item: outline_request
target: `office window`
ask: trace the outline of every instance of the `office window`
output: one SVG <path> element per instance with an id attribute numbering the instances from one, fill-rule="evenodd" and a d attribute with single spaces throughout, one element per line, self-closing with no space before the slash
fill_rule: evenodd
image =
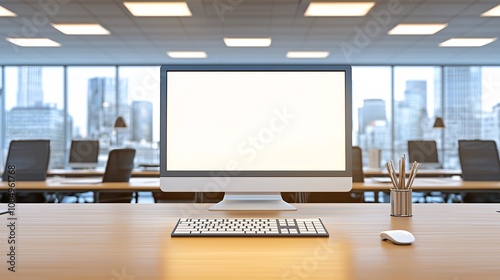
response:
<path id="1" fill-rule="evenodd" d="M 51 154 L 49 168 L 63 168 L 65 163 L 65 150 L 64 145 L 65 137 L 65 133 L 71 124 L 71 120 L 68 118 L 65 128 L 64 113 L 64 101 L 63 97 L 64 93 L 63 83 L 64 75 L 64 67 L 55 66 L 10 66 L 5 68 L 5 125 L 4 129 L 5 133 L 4 152 L 6 155 L 10 141 L 20 139 L 47 139 L 51 141 Z"/>
<path id="2" fill-rule="evenodd" d="M 383 163 L 391 158 L 391 124 L 392 120 L 391 107 L 392 106 L 391 97 L 392 88 L 391 81 L 391 67 L 353 67 L 353 145 L 359 145 L 363 150 L 364 162 L 366 166 L 368 162 L 368 150 L 373 149 L 381 149 L 381 157 Z"/>
<path id="3" fill-rule="evenodd" d="M 114 127 L 115 122 L 119 115 L 123 115 L 123 112 L 118 110 L 119 106 L 119 100 L 117 95 L 116 78 L 116 67 L 94 67 L 67 67 L 68 114 L 72 119 L 73 124 L 68 142 L 65 147 L 69 148 L 69 140 L 74 139 L 100 140 L 99 167 L 104 167 L 106 163 L 108 154 L 111 149 L 120 147 L 122 145 L 117 140 L 117 131 Z"/>
<path id="4" fill-rule="evenodd" d="M 482 67 L 482 72 L 481 76 L 482 80 L 482 120 L 483 122 L 481 135 L 483 140 L 492 140 L 496 141 L 498 147 L 500 148 L 500 67 Z"/>
<path id="5" fill-rule="evenodd" d="M 394 67 L 394 140 L 393 147 L 395 152 L 394 159 L 400 159 L 403 153 L 408 157 L 407 144 L 408 140 L 433 140 L 437 142 L 438 151 L 442 149 L 441 137 L 442 130 L 433 128 L 434 122 L 436 117 L 442 117 L 441 98 L 441 67 Z M 443 155 L 439 154 L 441 162 L 443 159 Z"/>
<path id="6" fill-rule="evenodd" d="M 443 69 L 443 86 L 444 90 L 443 95 L 443 119 L 446 127 L 443 131 L 444 135 L 444 155 L 445 159 L 444 164 L 444 168 L 460 168 L 458 153 L 458 140 L 463 139 L 482 139 L 482 85 L 481 68 L 476 66 L 445 66 Z"/>
<path id="7" fill-rule="evenodd" d="M 0 170 L 3 170 L 4 166 L 4 137 L 5 137 L 4 133 L 5 119 L 4 101 L 4 96 L 3 73 L 3 67 L 0 67 Z"/>
<path id="8" fill-rule="evenodd" d="M 136 149 L 136 164 L 159 164 L 159 149 L 158 144 L 159 140 L 160 88 L 160 71 L 159 67 L 150 67 L 119 67 L 118 74 L 120 83 L 119 92 L 119 101 L 120 110 L 127 113 L 125 117 L 127 124 L 127 128 L 120 132 L 120 140 L 126 142 L 128 147 L 132 147 Z"/>

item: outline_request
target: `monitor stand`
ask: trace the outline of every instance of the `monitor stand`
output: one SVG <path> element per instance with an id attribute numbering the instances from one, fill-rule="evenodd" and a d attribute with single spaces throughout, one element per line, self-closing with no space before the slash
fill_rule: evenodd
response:
<path id="1" fill-rule="evenodd" d="M 10 213 L 11 212 L 7 210 L 9 209 L 0 206 L 0 215 L 2 215 Z"/>
<path id="2" fill-rule="evenodd" d="M 209 210 L 213 211 L 242 210 L 254 210 L 275 211 L 273 210 L 282 211 L 290 211 L 297 210 L 297 208 L 288 203 L 283 200 L 280 192 L 274 192 L 270 193 L 266 192 L 244 193 L 234 193 L 228 192 L 227 194 L 226 192 L 222 201 L 209 208 Z"/>

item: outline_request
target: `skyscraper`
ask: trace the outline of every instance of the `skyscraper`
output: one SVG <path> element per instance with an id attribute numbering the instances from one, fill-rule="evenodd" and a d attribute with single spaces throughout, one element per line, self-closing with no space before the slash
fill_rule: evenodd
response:
<path id="1" fill-rule="evenodd" d="M 386 105 L 384 100 L 380 99 L 365 99 L 364 102 L 363 107 L 359 109 L 358 115 L 359 117 L 359 133 L 362 134 L 365 132 L 367 126 L 374 123 L 373 122 L 381 120 L 386 121 Z"/>
<path id="2" fill-rule="evenodd" d="M 50 140 L 51 151 L 49 164 L 51 168 L 64 168 L 66 161 L 65 155 L 64 118 L 64 112 L 54 107 L 44 106 L 35 106 L 31 107 L 15 107 L 6 113 L 6 143 L 8 144 L 12 140 L 31 139 L 41 139 Z M 67 122 L 68 128 L 67 132 L 70 132 L 71 121 Z"/>
<path id="3" fill-rule="evenodd" d="M 64 168 L 66 160 L 64 157 L 65 151 L 65 142 L 64 116 L 64 112 L 54 105 L 44 104 L 44 94 L 42 88 L 42 67 L 23 66 L 18 68 L 18 82 L 17 105 L 6 113 L 6 124 L 5 128 L 6 134 L 6 140 L 5 144 L 8 146 L 11 140 L 33 139 L 45 139 L 50 140 L 51 145 L 50 168 Z M 68 127 L 66 132 L 71 131 L 71 118 L 67 122 Z"/>
<path id="4" fill-rule="evenodd" d="M 423 138 L 427 128 L 428 119 L 427 112 L 427 82 L 424 80 L 406 80 L 406 88 L 404 92 L 404 99 L 397 103 L 395 115 L 399 118 L 400 121 L 395 122 L 396 126 L 395 131 L 395 145 L 397 150 L 405 150 L 407 146 L 407 141 L 410 140 L 422 139 Z"/>
<path id="5" fill-rule="evenodd" d="M 492 118 L 492 124 L 490 127 L 492 137 L 490 138 L 484 138 L 487 139 L 492 139 L 496 141 L 498 147 L 500 148 L 500 102 L 493 107 Z"/>
<path id="6" fill-rule="evenodd" d="M 132 135 L 132 140 L 138 142 L 145 141 L 151 144 L 153 135 L 152 120 L 152 103 L 148 101 L 132 101 L 132 119 L 131 123 Z"/>
<path id="7" fill-rule="evenodd" d="M 127 80 L 120 80 L 118 89 L 119 93 L 116 92 L 117 88 L 114 78 L 106 77 L 96 77 L 88 80 L 88 116 L 87 123 L 88 133 L 88 138 L 100 140 L 103 147 L 106 147 L 110 143 L 115 143 L 114 126 L 116 120 L 120 115 L 128 125 L 130 122 L 130 109 L 127 103 L 128 97 L 128 85 Z M 120 138 L 129 139 L 130 133 L 127 128 L 127 131 L 120 132 Z"/>
<path id="8" fill-rule="evenodd" d="M 445 133 L 448 145 L 456 144 L 458 139 L 479 139 L 481 136 L 481 71 L 480 67 L 461 66 L 457 67 L 444 67 L 444 119 L 446 123 L 446 128 Z M 454 148 L 454 146 L 445 148 Z"/>
<path id="9" fill-rule="evenodd" d="M 359 129 L 358 142 L 363 149 L 383 149 L 388 148 L 388 144 L 390 143 L 390 128 L 386 116 L 386 105 L 384 100 L 380 99 L 365 99 L 363 107 L 359 108 L 358 115 Z"/>
<path id="10" fill-rule="evenodd" d="M 458 152 L 458 140 L 463 139 L 481 139 L 482 92 L 481 81 L 481 68 L 468 66 L 450 66 L 444 68 L 444 83 L 443 108 L 444 112 L 443 117 L 446 127 L 443 132 L 445 141 L 445 157 L 444 168 L 455 168 L 459 167 Z"/>
<path id="11" fill-rule="evenodd" d="M 19 107 L 26 107 L 41 106 L 43 103 L 42 76 L 42 67 L 30 66 L 22 66 L 18 68 L 18 82 L 17 105 Z"/>

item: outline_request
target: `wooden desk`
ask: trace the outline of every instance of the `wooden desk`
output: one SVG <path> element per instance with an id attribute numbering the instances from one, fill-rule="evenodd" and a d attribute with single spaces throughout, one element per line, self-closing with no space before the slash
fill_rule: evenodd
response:
<path id="1" fill-rule="evenodd" d="M 416 178 L 412 189 L 415 191 L 429 191 L 452 192 L 488 191 L 488 192 L 495 191 L 500 191 L 500 181 L 465 181 L 449 178 Z M 364 183 L 353 183 L 353 190 L 362 191 L 389 191 L 392 184 L 390 183 L 384 183 L 378 182 L 373 178 L 366 178 Z"/>
<path id="2" fill-rule="evenodd" d="M 105 170 L 81 170 L 59 169 L 52 169 L 47 172 L 48 177 L 56 176 L 71 177 L 102 176 Z M 461 170 L 449 169 L 421 169 L 418 173 L 419 177 L 442 177 L 461 176 Z M 143 169 L 134 169 L 132 172 L 132 177 L 159 177 L 159 170 Z M 383 169 L 364 169 L 364 177 L 375 177 L 388 176 L 387 170 Z"/>
<path id="3" fill-rule="evenodd" d="M 47 176 L 50 177 L 56 176 L 67 177 L 87 177 L 104 176 L 104 170 L 100 169 L 95 170 L 91 169 L 74 170 L 68 169 L 52 169 L 47 171 Z M 149 169 L 134 169 L 132 172 L 132 177 L 159 177 L 159 171 L 154 169 L 153 170 Z"/>
<path id="4" fill-rule="evenodd" d="M 68 184 L 64 183 L 64 179 L 52 178 L 44 182 L 16 182 L 16 190 L 52 192 L 72 192 L 79 191 L 83 192 L 90 191 L 96 192 L 103 191 L 131 191 L 135 192 L 142 191 L 161 192 L 159 184 L 159 178 L 131 178 L 129 183 L 108 183 L 90 184 L 86 183 L 74 184 L 76 183 Z M 425 192 L 432 191 L 436 191 L 452 193 L 461 192 L 485 192 L 500 191 L 500 181 L 465 181 L 449 178 L 416 178 L 414 183 L 413 190 Z M 370 192 L 389 191 L 391 184 L 378 182 L 373 178 L 366 178 L 364 183 L 353 183 L 352 191 L 357 192 Z M 7 182 L 0 182 L 0 191 L 8 189 Z"/>
<path id="5" fill-rule="evenodd" d="M 414 205 L 412 218 L 391 218 L 388 204 L 297 204 L 298 211 L 268 212 L 209 212 L 207 204 L 92 204 L 22 204 L 17 209 L 18 225 L 16 229 L 17 258 L 16 273 L 8 272 L 6 258 L 8 227 L 0 226 L 0 250 L 3 260 L 0 264 L 0 279 L 70 279 L 74 280 L 103 279 L 169 279 L 364 279 L 460 279 L 498 279 L 500 272 L 500 216 L 498 204 L 436 204 Z M 330 234 L 329 238 L 172 238 L 170 234 L 178 218 L 187 217 L 321 217 Z M 416 240 L 411 246 L 398 246 L 380 240 L 379 232 L 387 229 L 406 229 L 414 234 Z M 0 216 L 2 223 L 6 224 L 6 216 Z"/>
<path id="6" fill-rule="evenodd" d="M 123 183 L 103 183 L 91 184 L 84 182 L 89 180 L 89 178 L 82 179 L 80 183 L 75 183 L 79 181 L 79 179 L 71 179 L 74 183 L 64 183 L 64 179 L 58 178 L 50 178 L 45 181 L 16 181 L 16 190 L 37 191 L 53 192 L 92 191 L 160 191 L 159 182 L 159 178 L 131 178 L 129 182 Z M 0 184 L 0 190 L 8 189 L 8 183 L 2 181 Z"/>
<path id="7" fill-rule="evenodd" d="M 104 183 L 88 184 L 89 178 L 67 178 L 69 179 L 61 178 L 50 178 L 45 181 L 16 181 L 16 191 L 44 192 L 61 194 L 76 192 L 94 192 L 94 201 L 99 201 L 100 192 L 121 192 L 125 191 L 136 192 L 146 191 L 155 192 L 160 192 L 159 182 L 159 178 L 131 178 L 129 182 L 123 183 L 118 182 L 114 183 Z M 0 181 L 0 195 L 2 194 L 2 190 L 6 190 L 9 188 L 7 182 Z M 65 180 L 71 180 L 75 183 L 64 183 Z M 100 180 L 100 178 L 95 178 L 95 180 Z M 137 195 L 134 200 L 137 201 Z"/>

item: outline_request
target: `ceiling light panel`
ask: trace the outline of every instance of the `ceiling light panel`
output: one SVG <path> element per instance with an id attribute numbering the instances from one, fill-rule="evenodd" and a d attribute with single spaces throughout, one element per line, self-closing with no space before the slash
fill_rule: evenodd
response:
<path id="1" fill-rule="evenodd" d="M 11 11 L 7 9 L 2 6 L 0 6 L 0 17 L 13 17 L 17 16 L 16 14 Z"/>
<path id="2" fill-rule="evenodd" d="M 445 23 L 437 23 L 435 24 L 400 24 L 396 26 L 391 30 L 387 33 L 390 35 L 432 35 L 438 32 L 446 27 L 448 25 Z"/>
<path id="3" fill-rule="evenodd" d="M 129 10 L 132 15 L 138 17 L 178 17 L 193 16 L 186 2 L 124 2 L 125 7 Z"/>
<path id="4" fill-rule="evenodd" d="M 106 29 L 98 24 L 52 24 L 52 26 L 61 32 L 67 35 L 108 35 L 111 33 Z"/>
<path id="5" fill-rule="evenodd" d="M 480 15 L 483 17 L 500 17 L 500 5 L 497 6 L 489 10 L 482 14 Z"/>
<path id="6" fill-rule="evenodd" d="M 494 42 L 497 38 L 452 38 L 439 44 L 440 47 L 481 47 L 490 43 Z"/>
<path id="7" fill-rule="evenodd" d="M 171 51 L 167 52 L 167 55 L 172 58 L 207 58 L 207 56 L 206 52 L 202 51 Z"/>
<path id="8" fill-rule="evenodd" d="M 309 17 L 326 17 L 359 16 L 364 16 L 372 9 L 375 4 L 374 2 L 311 2 L 306 10 L 304 16 Z"/>
<path id="9" fill-rule="evenodd" d="M 225 43 L 227 47 L 268 47 L 270 46 L 272 42 L 272 38 L 224 38 L 224 43 Z"/>
<path id="10" fill-rule="evenodd" d="M 325 58 L 329 56 L 329 52 L 327 51 L 288 51 L 286 57 L 289 58 Z"/>
<path id="11" fill-rule="evenodd" d="M 58 47 L 62 46 L 59 43 L 47 38 L 6 38 L 6 40 L 16 45 L 23 47 Z"/>

